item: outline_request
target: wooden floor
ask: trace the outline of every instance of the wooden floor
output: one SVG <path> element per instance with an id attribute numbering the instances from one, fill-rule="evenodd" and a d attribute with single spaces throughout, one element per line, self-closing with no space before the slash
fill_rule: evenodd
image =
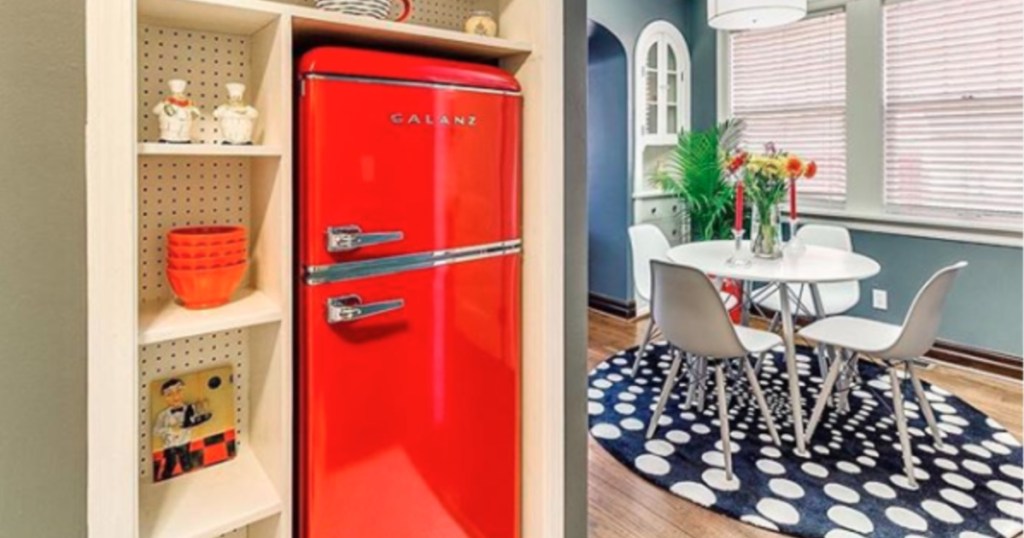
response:
<path id="1" fill-rule="evenodd" d="M 589 444 L 589 538 L 639 538 L 672 537 L 711 538 L 728 537 L 779 537 L 777 533 L 759 529 L 707 510 L 653 486 L 618 463 L 591 438 Z M 952 392 L 997 420 L 1020 440 L 1022 433 L 1022 383 L 946 367 L 938 366 L 922 373 L 922 378 Z M 634 323 L 591 311 L 589 321 L 588 365 L 590 369 L 618 350 L 638 344 L 642 339 L 646 321 Z"/>

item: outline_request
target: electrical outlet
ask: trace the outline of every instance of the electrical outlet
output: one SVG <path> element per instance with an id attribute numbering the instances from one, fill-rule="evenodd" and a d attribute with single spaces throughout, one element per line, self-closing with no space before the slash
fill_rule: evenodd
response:
<path id="1" fill-rule="evenodd" d="M 872 292 L 872 305 L 874 309 L 883 311 L 887 310 L 888 306 L 887 290 L 875 289 Z"/>

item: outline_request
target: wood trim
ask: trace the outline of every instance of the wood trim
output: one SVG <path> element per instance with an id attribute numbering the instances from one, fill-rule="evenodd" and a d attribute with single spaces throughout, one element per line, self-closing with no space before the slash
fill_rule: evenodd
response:
<path id="1" fill-rule="evenodd" d="M 136 33 L 134 0 L 87 0 L 86 5 L 86 166 L 88 318 L 88 394 L 87 533 L 92 538 L 117 536 L 127 538 L 138 537 L 138 468 L 139 418 L 137 342 L 138 331 L 137 264 L 136 105 Z"/>
<path id="2" fill-rule="evenodd" d="M 564 81 L 563 60 L 564 50 L 564 3 L 545 0 L 498 0 L 499 25 L 506 39 L 531 43 L 535 53 L 528 56 L 518 55 L 503 59 L 500 66 L 515 75 L 523 89 L 522 232 L 523 243 L 521 445 L 521 537 L 526 538 L 563 538 L 565 526 L 565 368 L 565 240 Z"/>
<path id="3" fill-rule="evenodd" d="M 588 304 L 590 308 L 621 318 L 628 319 L 634 319 L 637 315 L 636 303 L 632 300 L 626 301 L 619 299 L 610 297 L 594 292 L 590 292 L 588 296 Z"/>
<path id="4" fill-rule="evenodd" d="M 937 340 L 931 350 L 924 356 L 935 361 L 978 370 L 1019 381 L 1024 380 L 1024 359 L 1019 357 L 995 351 L 943 340 Z"/>

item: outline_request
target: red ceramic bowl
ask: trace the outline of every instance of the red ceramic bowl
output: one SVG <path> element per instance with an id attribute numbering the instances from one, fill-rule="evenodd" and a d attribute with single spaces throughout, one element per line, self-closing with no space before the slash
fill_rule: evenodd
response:
<path id="1" fill-rule="evenodd" d="M 188 270 L 216 268 L 240 264 L 247 261 L 246 253 L 243 251 L 239 253 L 225 256 L 194 258 L 180 258 L 171 256 L 167 258 L 167 266 L 172 269 L 183 269 Z"/>
<path id="2" fill-rule="evenodd" d="M 247 261 L 239 264 L 209 269 L 180 269 L 168 268 L 166 272 L 171 286 L 177 296 L 185 307 L 191 309 L 201 309 L 217 307 L 226 304 L 243 279 L 248 266 Z"/>
<path id="3" fill-rule="evenodd" d="M 220 245 L 245 241 L 247 236 L 247 229 L 241 226 L 203 226 L 199 227 L 190 227 L 173 229 L 167 233 L 167 241 L 169 245 L 192 246 Z"/>
<path id="4" fill-rule="evenodd" d="M 240 256 L 245 257 L 247 250 L 247 243 L 244 241 L 217 245 L 210 245 L 188 246 L 167 244 L 167 254 L 168 258 L 181 259 L 192 259 L 231 256 Z"/>

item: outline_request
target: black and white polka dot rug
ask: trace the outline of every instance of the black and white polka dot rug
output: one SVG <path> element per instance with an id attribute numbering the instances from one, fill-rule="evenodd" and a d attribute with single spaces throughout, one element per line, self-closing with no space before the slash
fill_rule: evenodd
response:
<path id="1" fill-rule="evenodd" d="M 811 457 L 803 458 L 795 455 L 783 353 L 775 352 L 761 370 L 760 380 L 784 443 L 780 449 L 773 445 L 750 394 L 738 392 L 729 405 L 734 471 L 737 482 L 726 482 L 712 378 L 704 411 L 683 410 L 687 379 L 674 389 L 656 435 L 648 442 L 644 433 L 670 362 L 667 347 L 662 343 L 651 346 L 635 378 L 629 376 L 635 350 L 622 351 L 599 364 L 589 375 L 590 433 L 607 451 L 636 474 L 678 496 L 744 522 L 796 536 L 836 538 L 926 536 L 972 538 L 1018 535 L 1024 527 L 1024 479 L 1021 444 L 999 424 L 943 389 L 925 383 L 925 391 L 945 435 L 943 448 L 935 448 L 907 381 L 904 393 L 919 487 L 911 488 L 903 471 L 896 425 L 890 411 L 891 395 L 888 375 L 876 365 L 861 363 L 863 382 L 849 396 L 850 410 L 844 415 L 829 407 L 810 444 Z M 812 407 L 822 381 L 812 349 L 798 347 L 799 375 L 806 417 Z"/>

